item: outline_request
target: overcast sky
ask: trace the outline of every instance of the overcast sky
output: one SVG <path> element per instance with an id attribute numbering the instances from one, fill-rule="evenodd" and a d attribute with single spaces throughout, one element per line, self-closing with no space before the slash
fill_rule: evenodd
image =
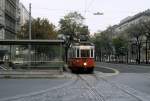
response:
<path id="1" fill-rule="evenodd" d="M 25 6 L 27 8 L 29 7 L 29 3 L 32 3 L 32 15 L 34 18 L 39 17 L 48 18 L 50 22 L 51 22 L 57 26 L 60 19 L 68 13 L 72 11 L 77 11 L 83 15 L 86 19 L 84 23 L 89 26 L 90 31 L 91 33 L 95 32 L 99 30 L 103 30 L 107 28 L 107 27 L 111 25 L 118 24 L 120 21 L 121 20 L 128 16 L 132 16 L 136 14 L 137 13 L 144 11 L 150 8 L 150 0 L 20 0 Z M 96 12 L 101 12 L 105 14 L 97 16 L 92 14 Z M 85 14 L 85 10 L 87 11 Z"/>

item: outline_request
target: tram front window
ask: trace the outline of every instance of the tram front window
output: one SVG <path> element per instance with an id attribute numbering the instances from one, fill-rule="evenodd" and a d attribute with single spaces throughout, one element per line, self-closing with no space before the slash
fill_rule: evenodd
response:
<path id="1" fill-rule="evenodd" d="M 90 57 L 90 51 L 88 50 L 81 50 L 81 57 Z"/>

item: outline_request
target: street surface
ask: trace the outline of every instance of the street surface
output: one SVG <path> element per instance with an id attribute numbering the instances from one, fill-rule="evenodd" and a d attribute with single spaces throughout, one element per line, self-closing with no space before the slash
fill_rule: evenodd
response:
<path id="1" fill-rule="evenodd" d="M 25 93 L 25 95 L 33 92 L 37 92 L 53 88 L 53 87 L 61 85 L 69 81 L 70 80 L 65 79 L 59 80 L 61 79 L 0 79 L 0 99 L 2 98 L 6 98 L 20 95 L 24 95 Z"/>
<path id="2" fill-rule="evenodd" d="M 120 64 L 105 63 L 101 62 L 103 63 L 97 62 L 96 65 L 96 67 L 108 67 L 116 69 L 121 73 L 150 73 L 150 64 L 149 66 L 135 65 Z M 100 68 L 96 68 L 96 70 L 100 71 L 101 69 Z"/>
<path id="3" fill-rule="evenodd" d="M 150 77 L 149 66 L 126 65 L 119 64 L 97 63 L 96 66 L 96 71 L 92 74 L 69 74 L 69 78 L 49 79 L 1 79 L 0 82 L 1 82 L 0 91 L 2 91 L 0 94 L 0 101 L 149 101 L 150 97 Z M 101 70 L 105 72 L 106 73 L 102 73 Z M 118 71 L 121 73 L 116 73 L 116 71 Z M 107 71 L 108 67 L 109 68 L 111 69 Z"/>
<path id="4" fill-rule="evenodd" d="M 52 89 L 51 89 L 41 92 L 34 93 L 29 95 L 14 97 L 14 98 L 2 100 L 3 101 L 149 101 L 150 97 L 150 96 L 146 94 L 135 90 L 127 86 L 115 83 L 116 82 L 111 82 L 104 77 L 102 76 L 105 76 L 101 73 L 96 73 L 94 74 L 80 74 L 75 76 L 77 77 L 72 79 L 75 79 L 71 82 L 63 86 L 56 87 Z"/>
<path id="5" fill-rule="evenodd" d="M 150 66 L 134 65 L 119 64 L 103 63 L 97 63 L 97 67 L 96 70 L 99 71 L 101 70 L 100 67 L 107 67 L 115 69 L 119 71 L 120 73 L 118 75 L 109 77 L 107 79 L 110 81 L 115 81 L 113 82 L 124 84 L 139 91 L 146 93 L 149 95 L 150 95 Z"/>

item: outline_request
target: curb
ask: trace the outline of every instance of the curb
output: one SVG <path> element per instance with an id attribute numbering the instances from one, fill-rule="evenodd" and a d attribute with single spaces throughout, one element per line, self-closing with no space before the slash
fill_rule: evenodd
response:
<path id="1" fill-rule="evenodd" d="M 101 67 L 107 69 L 109 69 L 115 72 L 113 73 L 109 73 L 97 72 L 98 74 L 102 74 L 104 76 L 102 77 L 107 76 L 114 76 L 119 74 L 120 72 L 116 69 L 108 67 L 103 66 L 99 66 L 99 69 Z"/>
<path id="2" fill-rule="evenodd" d="M 4 78 L 8 79 L 15 78 L 50 78 L 63 77 L 63 72 L 59 70 L 53 70 L 43 71 L 39 70 L 41 71 L 37 70 L 33 70 L 35 71 L 0 71 L 0 78 Z"/>

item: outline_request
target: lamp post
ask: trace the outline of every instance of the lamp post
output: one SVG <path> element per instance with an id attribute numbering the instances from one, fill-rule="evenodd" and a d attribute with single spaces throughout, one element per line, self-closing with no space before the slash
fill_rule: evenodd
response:
<path id="1" fill-rule="evenodd" d="M 32 39 L 31 32 L 31 28 L 32 26 L 31 23 L 32 25 L 31 20 L 31 2 L 29 5 L 29 38 L 30 42 Z M 29 61 L 28 68 L 32 67 L 31 66 L 31 44 L 29 42 L 28 49 L 29 47 L 29 52 L 28 57 Z"/>
<path id="2" fill-rule="evenodd" d="M 144 34 L 146 35 L 146 50 L 145 50 L 146 52 L 145 56 L 146 60 L 146 64 L 148 64 L 148 41 L 150 37 L 150 34 L 148 33 Z"/>

